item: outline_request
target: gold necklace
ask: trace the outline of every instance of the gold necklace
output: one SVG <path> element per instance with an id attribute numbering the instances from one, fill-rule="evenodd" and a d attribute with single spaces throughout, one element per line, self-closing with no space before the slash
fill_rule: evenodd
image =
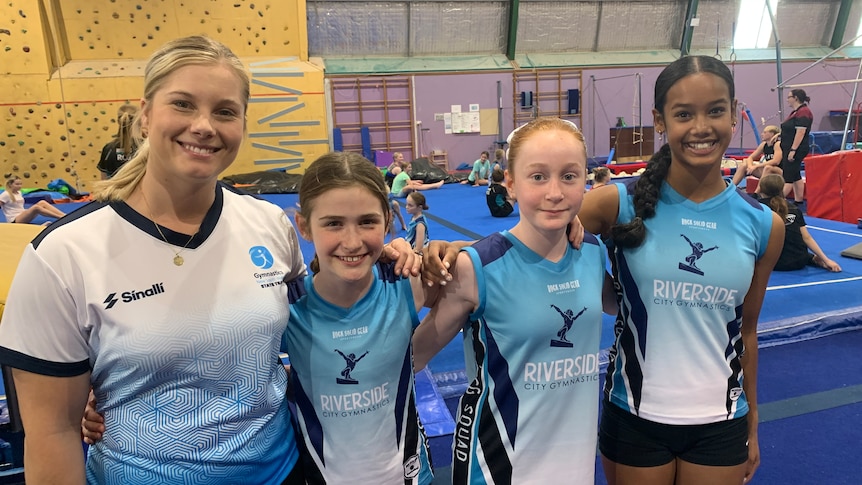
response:
<path id="1" fill-rule="evenodd" d="M 155 218 L 152 210 L 144 193 L 142 188 L 141 194 L 147 208 L 150 213 L 151 219 L 163 241 L 170 246 L 175 255 L 172 262 L 177 266 L 182 266 L 184 263 L 184 258 L 180 254 L 186 250 L 192 239 L 196 236 L 197 232 L 191 236 L 182 248 L 178 251 L 174 251 L 172 244 L 168 242 L 158 223 L 155 222 Z"/>

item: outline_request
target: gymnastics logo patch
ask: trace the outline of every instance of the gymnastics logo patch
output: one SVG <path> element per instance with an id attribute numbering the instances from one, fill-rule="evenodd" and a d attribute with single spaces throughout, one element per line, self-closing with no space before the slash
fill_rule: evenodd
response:
<path id="1" fill-rule="evenodd" d="M 274 263 L 274 259 L 270 251 L 265 246 L 255 246 L 249 249 L 249 255 L 253 264 L 260 269 L 268 269 L 272 267 Z"/>

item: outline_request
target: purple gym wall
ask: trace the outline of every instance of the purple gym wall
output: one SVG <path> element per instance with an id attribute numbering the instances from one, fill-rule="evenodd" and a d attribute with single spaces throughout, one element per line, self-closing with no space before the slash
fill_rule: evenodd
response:
<path id="1" fill-rule="evenodd" d="M 501 81 L 503 106 L 502 111 L 504 138 L 513 127 L 513 83 L 511 71 L 469 74 L 423 74 L 414 76 L 414 110 L 425 131 L 425 150 L 447 150 L 450 168 L 474 161 L 482 150 L 492 151 L 497 136 L 474 134 L 444 134 L 443 121 L 435 121 L 434 114 L 449 112 L 452 104 L 460 104 L 465 112 L 470 103 L 478 103 L 482 109 L 495 108 L 497 104 L 497 81 Z M 654 84 L 662 66 L 637 66 L 629 68 L 584 69 L 582 76 L 580 125 L 585 133 L 589 156 L 604 157 L 609 153 L 609 128 L 615 125 L 617 117 L 622 116 L 630 127 L 637 124 L 633 114 L 638 112 L 636 105 L 636 73 L 641 73 L 640 111 L 643 125 L 651 127 Z M 761 117 L 769 124 L 780 124 L 777 92 L 770 89 L 777 84 L 775 62 L 739 64 L 732 66 L 736 81 L 737 99 L 747 105 L 760 132 L 762 128 Z M 853 89 L 853 83 L 803 87 L 811 99 L 810 106 L 815 116 L 814 131 L 843 130 L 844 117 L 829 117 L 829 110 L 848 109 Z M 838 60 L 820 64 L 792 80 L 789 84 L 855 79 L 858 69 L 858 60 Z M 750 124 L 740 118 L 730 149 L 754 148 L 756 143 Z M 782 79 L 787 79 L 809 66 L 808 62 L 784 62 Z M 785 101 L 781 107 L 783 118 L 791 112 Z M 856 103 L 862 102 L 862 93 L 858 94 Z"/>

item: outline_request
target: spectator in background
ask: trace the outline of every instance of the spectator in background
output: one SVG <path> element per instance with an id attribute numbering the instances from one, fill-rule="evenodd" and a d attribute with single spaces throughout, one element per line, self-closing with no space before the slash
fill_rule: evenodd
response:
<path id="1" fill-rule="evenodd" d="M 412 216 L 408 227 L 406 239 L 407 241 L 415 251 L 420 251 L 430 242 L 427 221 L 424 215 L 424 211 L 429 209 L 425 196 L 419 192 L 412 192 L 407 197 L 405 208 L 407 213 Z"/>
<path id="2" fill-rule="evenodd" d="M 591 185 L 591 190 L 605 185 L 610 182 L 611 176 L 610 170 L 606 167 L 596 167 L 593 171 L 593 181 Z"/>
<path id="3" fill-rule="evenodd" d="M 392 169 L 395 176 L 391 188 L 391 193 L 394 198 L 405 198 L 410 192 L 435 189 L 439 188 L 443 185 L 445 181 L 441 180 L 437 182 L 427 184 L 420 180 L 412 180 L 409 173 L 410 169 L 410 165 L 403 162 Z"/>
<path id="4" fill-rule="evenodd" d="M 117 118 L 118 130 L 114 139 L 108 143 L 103 147 L 97 167 L 102 176 L 102 180 L 110 179 L 125 163 L 131 159 L 137 149 L 137 145 L 132 134 L 132 128 L 135 117 L 138 111 L 137 107 L 130 104 L 119 107 Z"/>
<path id="5" fill-rule="evenodd" d="M 491 176 L 491 182 L 486 192 L 486 199 L 491 215 L 495 217 L 506 217 L 514 211 L 513 204 L 514 202 L 509 193 L 507 188 L 503 184 L 505 177 L 504 171 L 497 169 L 493 169 Z"/>
<path id="6" fill-rule="evenodd" d="M 24 208 L 25 202 L 24 198 L 21 192 L 23 186 L 23 182 L 21 178 L 13 175 L 7 179 L 4 192 L 0 193 L 0 206 L 8 223 L 29 223 L 38 216 L 43 216 L 55 218 L 60 218 L 66 214 L 44 200 L 40 200 L 28 208 Z"/>
<path id="7" fill-rule="evenodd" d="M 472 170 L 467 179 L 461 182 L 463 184 L 469 184 L 474 186 L 479 185 L 488 185 L 489 181 L 491 166 L 489 158 L 490 155 L 488 151 L 482 151 L 479 158 L 474 162 Z"/>
<path id="8" fill-rule="evenodd" d="M 388 167 L 385 176 L 386 183 L 391 188 L 394 179 L 396 175 L 394 172 L 395 167 L 399 167 L 403 165 L 404 161 L 403 153 L 399 152 L 393 152 L 393 159 L 392 163 Z"/>
<path id="9" fill-rule="evenodd" d="M 506 153 L 504 149 L 499 148 L 496 149 L 494 154 L 495 158 L 493 165 L 492 170 L 500 169 L 501 170 L 506 170 L 506 162 L 505 157 Z"/>
<path id="10" fill-rule="evenodd" d="M 782 170 L 778 166 L 782 159 L 782 153 L 779 141 L 781 129 L 773 125 L 769 125 L 763 128 L 761 135 L 761 142 L 752 154 L 738 164 L 736 172 L 734 173 L 733 180 L 734 185 L 738 185 L 744 180 L 746 176 L 752 176 L 759 178 L 771 173 L 781 174 Z"/>
<path id="11" fill-rule="evenodd" d="M 794 193 L 794 200 L 796 205 L 802 208 L 804 203 L 804 190 L 805 184 L 800 172 L 803 160 L 809 152 L 809 136 L 813 122 L 813 115 L 807 104 L 811 100 L 803 89 L 793 89 L 787 97 L 788 103 L 793 110 L 786 120 L 781 123 L 780 149 L 784 155 L 780 164 L 785 182 L 783 193 L 785 197 L 789 195 L 791 188 Z"/>
<path id="12" fill-rule="evenodd" d="M 833 272 L 840 272 L 841 268 L 839 264 L 827 257 L 807 229 L 803 214 L 795 205 L 786 201 L 782 192 L 784 185 L 783 178 L 777 174 L 768 174 L 761 179 L 758 185 L 756 197 L 759 201 L 769 207 L 785 221 L 785 237 L 782 250 L 774 269 L 780 271 L 790 271 L 802 269 L 806 266 L 817 266 Z"/>

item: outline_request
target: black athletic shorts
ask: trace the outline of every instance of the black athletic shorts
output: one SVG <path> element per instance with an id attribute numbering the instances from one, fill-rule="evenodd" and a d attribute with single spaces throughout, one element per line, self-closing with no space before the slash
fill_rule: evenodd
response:
<path id="1" fill-rule="evenodd" d="M 616 463 L 636 467 L 651 467 L 665 465 L 677 458 L 693 464 L 709 466 L 735 466 L 745 463 L 748 458 L 748 432 L 747 417 L 700 425 L 670 425 L 653 422 L 639 417 L 605 401 L 601 417 L 599 431 L 599 447 L 603 456 Z"/>
<path id="2" fill-rule="evenodd" d="M 786 183 L 792 183 L 802 179 L 801 173 L 803 160 L 808 153 L 805 151 L 794 152 L 794 159 L 787 159 L 786 157 L 780 162 L 779 166 L 783 172 L 782 174 Z"/>

